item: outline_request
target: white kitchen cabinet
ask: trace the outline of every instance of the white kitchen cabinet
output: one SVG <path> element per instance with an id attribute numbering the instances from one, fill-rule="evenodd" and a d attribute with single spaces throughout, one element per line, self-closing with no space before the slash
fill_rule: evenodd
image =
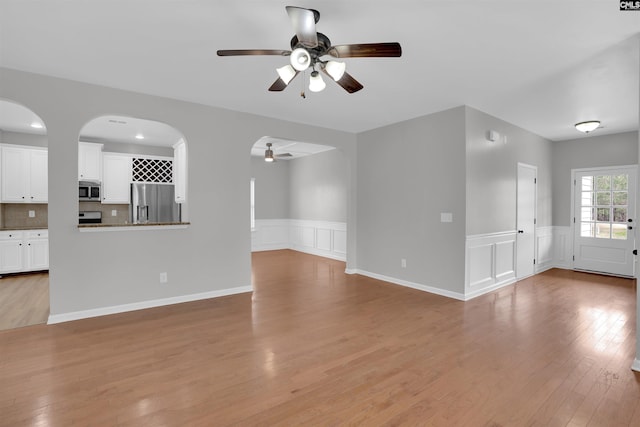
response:
<path id="1" fill-rule="evenodd" d="M 7 203 L 47 203 L 48 199 L 48 153 L 46 149 L 8 145 L 3 145 L 1 149 L 1 201 Z"/>
<path id="2" fill-rule="evenodd" d="M 130 188 L 132 169 L 132 163 L 131 156 L 117 153 L 104 153 L 102 156 L 103 160 L 102 203 L 119 204 L 129 204 L 130 196 Z"/>
<path id="3" fill-rule="evenodd" d="M 79 181 L 102 181 L 102 154 L 103 144 L 80 142 L 78 144 L 79 151 L 78 154 L 78 177 Z"/>
<path id="4" fill-rule="evenodd" d="M 186 144 L 182 138 L 181 140 L 173 146 L 174 150 L 173 167 L 173 181 L 175 189 L 175 199 L 176 203 L 182 203 L 186 202 L 186 189 L 187 167 Z"/>
<path id="5" fill-rule="evenodd" d="M 24 232 L 23 245 L 25 252 L 23 269 L 27 271 L 47 270 L 49 267 L 48 230 L 30 230 Z"/>
<path id="6" fill-rule="evenodd" d="M 11 273 L 32 271 L 47 270 L 49 266 L 48 230 L 29 230 L 25 231 L 18 230 L 14 231 L 0 231 L 0 273 Z"/>
<path id="7" fill-rule="evenodd" d="M 10 273 L 22 271 L 23 265 L 23 233 L 20 231 L 2 231 L 0 234 L 0 273 Z"/>

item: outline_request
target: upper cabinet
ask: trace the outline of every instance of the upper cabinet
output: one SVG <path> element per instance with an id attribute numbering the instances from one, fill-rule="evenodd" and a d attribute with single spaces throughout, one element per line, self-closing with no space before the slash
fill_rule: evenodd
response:
<path id="1" fill-rule="evenodd" d="M 187 169 L 186 164 L 187 160 L 186 151 L 186 144 L 183 138 L 173 146 L 174 150 L 173 169 L 173 182 L 175 186 L 175 199 L 176 203 L 182 203 L 186 202 L 186 173 Z"/>
<path id="2" fill-rule="evenodd" d="M 48 199 L 48 151 L 44 148 L 37 148 L 5 145 L 0 148 L 1 163 L 1 201 L 5 203 L 47 203 Z"/>
<path id="3" fill-rule="evenodd" d="M 79 149 L 78 160 L 78 181 L 102 181 L 102 154 L 103 144 L 80 142 L 78 144 Z"/>
<path id="4" fill-rule="evenodd" d="M 130 199 L 130 187 L 132 171 L 132 160 L 130 155 L 114 153 L 103 153 L 103 162 L 102 203 L 119 204 L 128 204 Z"/>

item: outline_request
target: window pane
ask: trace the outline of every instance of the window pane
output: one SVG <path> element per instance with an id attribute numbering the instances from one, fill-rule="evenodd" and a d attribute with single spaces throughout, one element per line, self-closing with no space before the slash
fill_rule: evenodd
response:
<path id="1" fill-rule="evenodd" d="M 615 239 L 626 240 L 627 238 L 627 226 L 622 224 L 613 224 L 612 227 L 612 238 Z"/>
<path id="2" fill-rule="evenodd" d="M 611 193 L 609 192 L 597 192 L 596 195 L 596 205 L 601 205 L 599 206 L 606 205 L 610 205 L 611 203 Z"/>
<path id="3" fill-rule="evenodd" d="M 627 205 L 627 199 L 628 193 L 625 191 L 615 191 L 617 192 L 613 192 L 613 204 L 616 205 Z"/>
<path id="4" fill-rule="evenodd" d="M 611 188 L 611 177 L 607 175 L 605 176 L 596 176 L 596 190 L 610 190 Z"/>
<path id="5" fill-rule="evenodd" d="M 613 208 L 613 221 L 616 222 L 622 223 L 627 222 L 627 208 L 625 207 L 615 207 L 617 208 Z"/>
<path id="6" fill-rule="evenodd" d="M 593 208 L 589 207 L 582 207 L 581 210 L 581 221 L 593 221 L 595 220 Z"/>
<path id="7" fill-rule="evenodd" d="M 604 221 L 609 222 L 610 220 L 610 208 L 597 208 L 597 221 Z"/>
<path id="8" fill-rule="evenodd" d="M 594 193 L 592 192 L 582 192 L 582 200 L 581 205 L 584 206 L 593 206 L 594 204 Z"/>
<path id="9" fill-rule="evenodd" d="M 593 176 L 585 176 L 583 177 L 582 178 L 582 191 L 592 191 L 594 190 L 593 183 Z"/>
<path id="10" fill-rule="evenodd" d="M 628 188 L 628 175 L 624 174 L 626 175 L 621 175 L 613 176 L 613 190 L 627 190 Z"/>
<path id="11" fill-rule="evenodd" d="M 610 238 L 611 232 L 611 225 L 608 223 L 597 223 L 596 226 L 596 238 Z"/>
<path id="12" fill-rule="evenodd" d="M 594 223 L 590 223 L 584 222 L 582 223 L 581 224 L 581 237 L 594 237 L 595 225 Z"/>

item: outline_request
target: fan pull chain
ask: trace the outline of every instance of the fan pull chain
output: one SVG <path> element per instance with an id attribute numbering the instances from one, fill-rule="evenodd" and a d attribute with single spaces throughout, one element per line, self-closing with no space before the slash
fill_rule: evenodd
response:
<path id="1" fill-rule="evenodd" d="M 302 78 L 300 79 L 301 83 L 301 91 L 300 96 L 304 99 L 306 99 L 305 89 L 306 73 L 304 70 L 302 73 Z"/>

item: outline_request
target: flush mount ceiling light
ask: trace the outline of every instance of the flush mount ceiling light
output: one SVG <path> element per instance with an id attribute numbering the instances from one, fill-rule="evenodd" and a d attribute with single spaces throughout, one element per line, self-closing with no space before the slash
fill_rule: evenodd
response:
<path id="1" fill-rule="evenodd" d="M 40 123 L 38 122 L 35 122 L 31 123 L 30 127 L 33 128 L 38 129 L 42 129 L 43 127 L 44 126 Z"/>
<path id="2" fill-rule="evenodd" d="M 135 135 L 135 139 L 142 140 L 145 138 L 143 134 L 139 133 Z"/>
<path id="3" fill-rule="evenodd" d="M 600 127 L 600 121 L 594 120 L 590 120 L 592 121 L 588 121 L 580 122 L 575 124 L 575 128 L 579 131 L 586 133 L 592 132 L 593 131 L 599 127 Z"/>
<path id="4" fill-rule="evenodd" d="M 289 16 L 295 34 L 290 42 L 290 50 L 262 49 L 249 49 L 217 50 L 217 56 L 258 56 L 269 55 L 289 57 L 290 65 L 277 69 L 279 78 L 269 87 L 269 91 L 283 91 L 298 74 L 311 68 L 310 90 L 314 91 L 311 87 L 324 89 L 325 84 L 318 73 L 323 72 L 328 75 L 340 86 L 349 93 L 354 93 L 362 89 L 363 85 L 346 72 L 344 63 L 328 60 L 327 55 L 336 58 L 380 58 L 399 57 L 403 54 L 400 44 L 396 42 L 332 45 L 328 37 L 315 29 L 321 15 L 317 10 L 291 6 L 286 6 L 286 11 Z M 304 90 L 300 96 L 305 97 Z"/>

